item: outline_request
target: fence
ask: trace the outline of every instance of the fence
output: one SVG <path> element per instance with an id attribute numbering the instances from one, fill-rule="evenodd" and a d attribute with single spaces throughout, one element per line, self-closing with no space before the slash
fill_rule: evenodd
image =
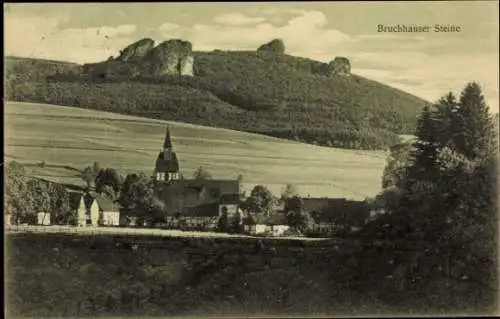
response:
<path id="1" fill-rule="evenodd" d="M 6 233 L 53 233 L 92 236 L 112 235 L 119 236 L 131 236 L 135 237 L 139 236 L 185 238 L 201 239 L 204 238 L 231 239 L 235 240 L 240 239 L 257 239 L 257 237 L 246 235 L 211 232 L 172 230 L 158 229 L 136 228 L 108 227 L 102 227 L 88 226 L 84 227 L 64 226 L 50 225 L 52 226 L 24 225 L 5 225 L 5 229 Z M 319 238 L 287 237 L 272 237 L 271 240 L 320 241 L 325 239 Z"/>

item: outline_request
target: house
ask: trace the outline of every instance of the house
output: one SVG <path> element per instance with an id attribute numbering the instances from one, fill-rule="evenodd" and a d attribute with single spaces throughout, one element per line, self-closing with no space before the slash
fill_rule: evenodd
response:
<path id="1" fill-rule="evenodd" d="M 366 223 L 369 217 L 370 212 L 370 208 L 368 204 L 362 201 L 349 200 L 342 198 L 302 198 L 303 203 L 302 207 L 304 211 L 310 213 L 315 221 L 315 227 L 326 231 L 330 231 L 345 227 L 360 227 Z"/>
<path id="2" fill-rule="evenodd" d="M 50 213 L 42 212 L 38 212 L 37 215 L 37 224 L 39 225 L 43 225 L 47 226 L 51 224 L 50 221 Z"/>
<path id="3" fill-rule="evenodd" d="M 98 196 L 96 199 L 99 211 L 100 224 L 103 226 L 119 226 L 120 222 L 120 213 L 118 205 L 110 198 L 104 195 L 105 196 Z"/>
<path id="4" fill-rule="evenodd" d="M 285 216 L 282 214 L 277 214 L 267 217 L 262 214 L 249 214 L 243 219 L 244 231 L 252 235 L 266 233 L 271 236 L 283 236 L 285 232 L 289 229 Z"/>
<path id="5" fill-rule="evenodd" d="M 166 218 L 167 227 L 172 228 L 195 229 L 199 229 L 208 230 L 217 228 L 221 217 L 226 216 L 229 223 L 238 218 L 241 224 L 242 211 L 239 207 L 239 200 L 229 196 L 226 197 L 221 197 L 219 201 L 214 201 L 191 206 L 186 205 L 180 209 L 176 210 L 175 214 L 170 214 Z"/>
<path id="6" fill-rule="evenodd" d="M 83 193 L 76 193 L 70 194 L 70 202 L 77 203 L 71 206 L 76 207 L 77 223 L 79 227 L 87 226 L 112 225 L 117 226 L 119 225 L 120 217 L 118 206 L 109 198 L 105 195 L 97 194 L 94 192 L 87 192 Z"/>
<path id="7" fill-rule="evenodd" d="M 8 213 L 4 215 L 4 224 L 7 226 L 9 226 L 13 224 L 13 215 L 9 213 Z"/>
<path id="8" fill-rule="evenodd" d="M 283 236 L 286 231 L 290 228 L 284 215 L 285 214 L 275 214 L 275 215 L 268 217 L 265 222 L 267 228 L 266 229 L 268 232 L 274 236 Z"/>
<path id="9" fill-rule="evenodd" d="M 261 234 L 267 232 L 268 226 L 267 228 L 266 221 L 267 217 L 262 214 L 247 214 L 247 216 L 243 219 L 244 231 L 248 233 L 253 235 L 257 234 Z"/>

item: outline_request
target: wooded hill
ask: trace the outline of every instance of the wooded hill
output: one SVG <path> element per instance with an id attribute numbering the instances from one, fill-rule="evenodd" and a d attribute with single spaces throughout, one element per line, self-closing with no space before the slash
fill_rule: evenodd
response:
<path id="1" fill-rule="evenodd" d="M 251 51 L 217 51 L 210 52 L 191 52 L 194 59 L 194 76 L 178 76 L 130 77 L 118 76 L 90 77 L 82 75 L 82 66 L 65 62 L 6 57 L 6 99 L 11 100 L 66 105 L 167 120 L 172 120 L 257 133 L 333 147 L 361 149 L 384 149 L 398 142 L 398 134 L 409 134 L 414 131 L 417 115 L 426 102 L 412 95 L 354 74 L 329 76 L 320 72 L 325 63 L 279 53 Z"/>

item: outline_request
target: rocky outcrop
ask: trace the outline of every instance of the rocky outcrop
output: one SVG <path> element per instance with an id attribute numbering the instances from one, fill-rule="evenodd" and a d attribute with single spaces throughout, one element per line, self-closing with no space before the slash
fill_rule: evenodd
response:
<path id="1" fill-rule="evenodd" d="M 181 75 L 194 76 L 194 59 L 191 55 L 187 57 L 181 67 L 181 71 L 180 73 Z"/>
<path id="2" fill-rule="evenodd" d="M 134 43 L 128 46 L 122 50 L 120 56 L 115 60 L 125 62 L 133 60 L 139 60 L 148 54 L 154 47 L 154 40 L 149 38 L 145 38 Z"/>
<path id="3" fill-rule="evenodd" d="M 259 52 L 265 52 L 280 53 L 284 53 L 285 51 L 285 46 L 283 40 L 279 39 L 275 39 L 273 40 L 260 46 L 257 50 Z"/>
<path id="4" fill-rule="evenodd" d="M 95 79 L 103 79 L 113 77 L 127 77 L 148 76 L 171 75 L 183 75 L 194 76 L 193 72 L 194 62 L 192 54 L 192 45 L 190 42 L 176 39 L 165 41 L 155 47 L 152 39 L 145 38 L 132 44 L 123 49 L 119 57 L 115 59 L 109 59 L 103 62 L 91 64 L 87 64 L 83 66 L 83 74 L 91 77 Z"/>
<path id="5" fill-rule="evenodd" d="M 163 42 L 148 53 L 148 54 L 144 59 L 148 65 L 145 69 L 149 75 L 193 75 L 193 59 L 191 55 L 192 51 L 192 43 L 178 39 L 174 39 Z"/>
<path id="6" fill-rule="evenodd" d="M 336 57 L 333 61 L 329 62 L 326 68 L 326 71 L 327 75 L 340 75 L 349 76 L 351 73 L 351 65 L 349 59 L 348 59 L 344 57 Z"/>

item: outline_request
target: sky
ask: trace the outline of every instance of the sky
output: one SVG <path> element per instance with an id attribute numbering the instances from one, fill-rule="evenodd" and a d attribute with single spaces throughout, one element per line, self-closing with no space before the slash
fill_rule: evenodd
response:
<path id="1" fill-rule="evenodd" d="M 85 63 L 97 62 L 119 54 L 119 50 L 131 43 L 146 37 L 151 38 L 158 43 L 176 37 L 192 42 L 194 50 L 244 50 L 253 49 L 275 38 L 281 38 L 285 42 L 286 53 L 326 62 L 333 60 L 337 56 L 346 56 L 351 62 L 353 73 L 396 87 L 432 102 L 451 91 L 458 94 L 468 81 L 475 81 L 480 84 L 491 111 L 497 113 L 499 108 L 499 1 L 381 2 L 311 2 L 211 3 L 112 3 L 11 4 L 4 5 L 4 54 L 25 57 L 35 57 Z M 461 32 L 395 33 L 378 32 L 378 24 L 456 25 L 460 27 Z"/>

